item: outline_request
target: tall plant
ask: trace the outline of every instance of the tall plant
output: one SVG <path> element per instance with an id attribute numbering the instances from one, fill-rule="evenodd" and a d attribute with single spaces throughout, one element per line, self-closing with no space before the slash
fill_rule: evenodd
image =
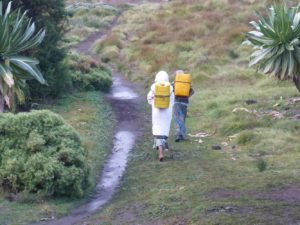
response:
<path id="1" fill-rule="evenodd" d="M 35 47 L 41 43 L 45 35 L 45 30 L 42 29 L 36 32 L 35 24 L 32 20 L 27 18 L 26 13 L 27 12 L 21 13 L 20 9 L 12 12 L 11 9 L 11 1 L 7 6 L 4 12 L 0 1 L 0 112 L 4 112 L 4 104 L 11 106 L 12 102 L 11 100 L 15 94 L 21 102 L 24 101 L 24 95 L 22 89 L 26 84 L 26 80 L 35 79 L 45 85 L 45 81 L 37 66 L 40 62 L 36 59 L 31 57 L 22 56 L 24 52 Z"/>
<path id="2" fill-rule="evenodd" d="M 62 45 L 64 36 L 66 20 L 65 0 L 13 0 L 12 8 L 16 9 L 20 8 L 28 11 L 28 17 L 33 18 L 37 29 L 46 28 L 47 33 L 42 43 L 33 51 L 27 51 L 28 55 L 39 59 L 40 61 L 39 67 L 44 76 L 47 81 L 48 86 L 42 86 L 34 80 L 27 82 L 29 87 L 27 94 L 34 100 L 56 97 L 65 92 L 72 86 L 70 73 L 69 73 L 67 64 L 65 63 L 66 51 Z M 5 7 L 10 0 L 2 0 Z"/>
<path id="3" fill-rule="evenodd" d="M 300 92 L 300 18 L 299 7 L 288 7 L 284 4 L 277 4 L 279 5 L 274 5 L 267 9 L 267 16 L 258 15 L 258 22 L 252 21 L 249 23 L 253 26 L 254 30 L 247 33 L 247 39 L 244 43 L 252 46 L 254 50 L 251 56 L 250 62 L 250 66 L 258 65 L 259 70 L 264 73 L 273 75 L 281 80 L 292 79 L 298 89 Z"/>

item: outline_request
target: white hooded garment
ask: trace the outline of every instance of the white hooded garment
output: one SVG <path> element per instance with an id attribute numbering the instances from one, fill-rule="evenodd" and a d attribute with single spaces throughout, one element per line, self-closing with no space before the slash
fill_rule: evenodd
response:
<path id="1" fill-rule="evenodd" d="M 161 109 L 154 107 L 154 106 L 155 84 L 165 82 L 169 82 L 169 78 L 168 74 L 164 71 L 161 71 L 157 73 L 155 80 L 155 82 L 151 87 L 151 88 L 147 96 L 148 103 L 152 105 L 152 131 L 153 135 L 169 136 L 170 127 L 171 125 L 172 116 L 172 112 L 174 101 L 174 97 L 173 88 L 171 85 L 170 90 L 170 103 L 169 108 L 165 109 Z"/>

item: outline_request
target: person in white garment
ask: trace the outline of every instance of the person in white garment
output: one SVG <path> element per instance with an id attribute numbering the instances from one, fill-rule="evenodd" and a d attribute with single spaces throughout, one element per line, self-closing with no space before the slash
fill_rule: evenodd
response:
<path id="1" fill-rule="evenodd" d="M 169 76 L 165 71 L 161 71 L 156 74 L 154 85 L 153 83 L 150 90 L 147 96 L 148 103 L 152 105 L 152 131 L 154 138 L 154 148 L 158 150 L 159 160 L 162 161 L 164 160 L 164 150 L 168 149 L 168 144 L 167 140 L 169 136 L 170 129 L 172 117 L 172 112 L 174 101 L 174 97 L 173 88 L 171 85 L 170 90 L 170 103 L 169 108 L 164 109 L 156 108 L 154 105 L 155 88 L 155 84 L 158 83 L 169 82 Z"/>

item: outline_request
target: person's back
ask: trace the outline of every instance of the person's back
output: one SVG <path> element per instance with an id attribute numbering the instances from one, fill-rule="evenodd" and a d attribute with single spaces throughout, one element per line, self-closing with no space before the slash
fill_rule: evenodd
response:
<path id="1" fill-rule="evenodd" d="M 175 141 L 178 142 L 185 139 L 186 135 L 186 130 L 185 121 L 187 113 L 187 109 L 189 102 L 189 97 L 193 95 L 194 94 L 194 90 L 191 86 L 191 78 L 189 74 L 184 74 L 183 70 L 177 70 L 176 72 L 174 85 L 175 93 L 175 100 L 173 108 L 174 124 L 176 134 L 175 135 Z M 187 80 L 187 81 L 178 79 L 178 77 L 184 77 L 182 78 Z M 182 90 L 176 90 L 176 88 L 179 89 L 181 88 L 186 90 L 180 91 Z"/>
<path id="2" fill-rule="evenodd" d="M 155 81 L 150 90 L 147 96 L 148 103 L 152 105 L 152 133 L 154 137 L 154 146 L 159 152 L 159 161 L 163 161 L 164 156 L 163 151 L 168 149 L 168 145 L 167 140 L 169 136 L 170 127 L 172 118 L 172 111 L 174 100 L 173 88 L 170 84 L 168 75 L 165 71 L 160 71 L 156 76 Z M 165 91 L 168 90 L 169 92 L 167 96 L 163 96 Z M 166 105 L 166 100 L 168 100 L 170 104 Z M 162 93 L 156 93 L 160 89 Z M 170 88 L 168 89 L 164 89 L 163 87 Z"/>

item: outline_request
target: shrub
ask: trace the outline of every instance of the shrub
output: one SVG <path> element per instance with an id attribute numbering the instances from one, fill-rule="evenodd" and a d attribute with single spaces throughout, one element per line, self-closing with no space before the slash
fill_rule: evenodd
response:
<path id="1" fill-rule="evenodd" d="M 259 159 L 256 163 L 257 169 L 258 167 L 259 172 L 263 172 L 264 171 L 267 169 L 267 162 L 263 159 Z"/>
<path id="2" fill-rule="evenodd" d="M 37 193 L 47 196 L 57 195 L 68 196 L 81 196 L 88 186 L 89 168 L 86 161 L 86 153 L 82 146 L 78 135 L 72 127 L 66 124 L 62 118 L 56 114 L 46 110 L 36 111 L 28 113 L 20 113 L 16 115 L 10 114 L 6 114 L 0 115 L 0 185 L 4 190 L 12 192 L 22 192 Z"/>
<path id="3" fill-rule="evenodd" d="M 76 72 L 72 74 L 74 86 L 80 89 L 85 90 L 95 90 L 108 91 L 112 84 L 112 80 L 110 72 L 106 70 L 100 70 L 98 69 L 86 74 L 82 73 L 76 73 Z"/>
<path id="4" fill-rule="evenodd" d="M 83 73 L 88 73 L 98 68 L 99 69 L 106 69 L 100 65 L 98 62 L 91 57 L 89 56 L 83 56 L 78 54 L 74 52 L 72 52 L 69 56 L 69 66 L 71 71 L 77 71 Z"/>
<path id="5" fill-rule="evenodd" d="M 106 91 L 112 86 L 112 81 L 111 72 L 105 68 L 99 63 L 92 58 L 88 56 L 81 56 L 73 52 L 70 56 L 70 68 L 72 80 L 74 87 L 83 90 L 97 90 Z"/>

